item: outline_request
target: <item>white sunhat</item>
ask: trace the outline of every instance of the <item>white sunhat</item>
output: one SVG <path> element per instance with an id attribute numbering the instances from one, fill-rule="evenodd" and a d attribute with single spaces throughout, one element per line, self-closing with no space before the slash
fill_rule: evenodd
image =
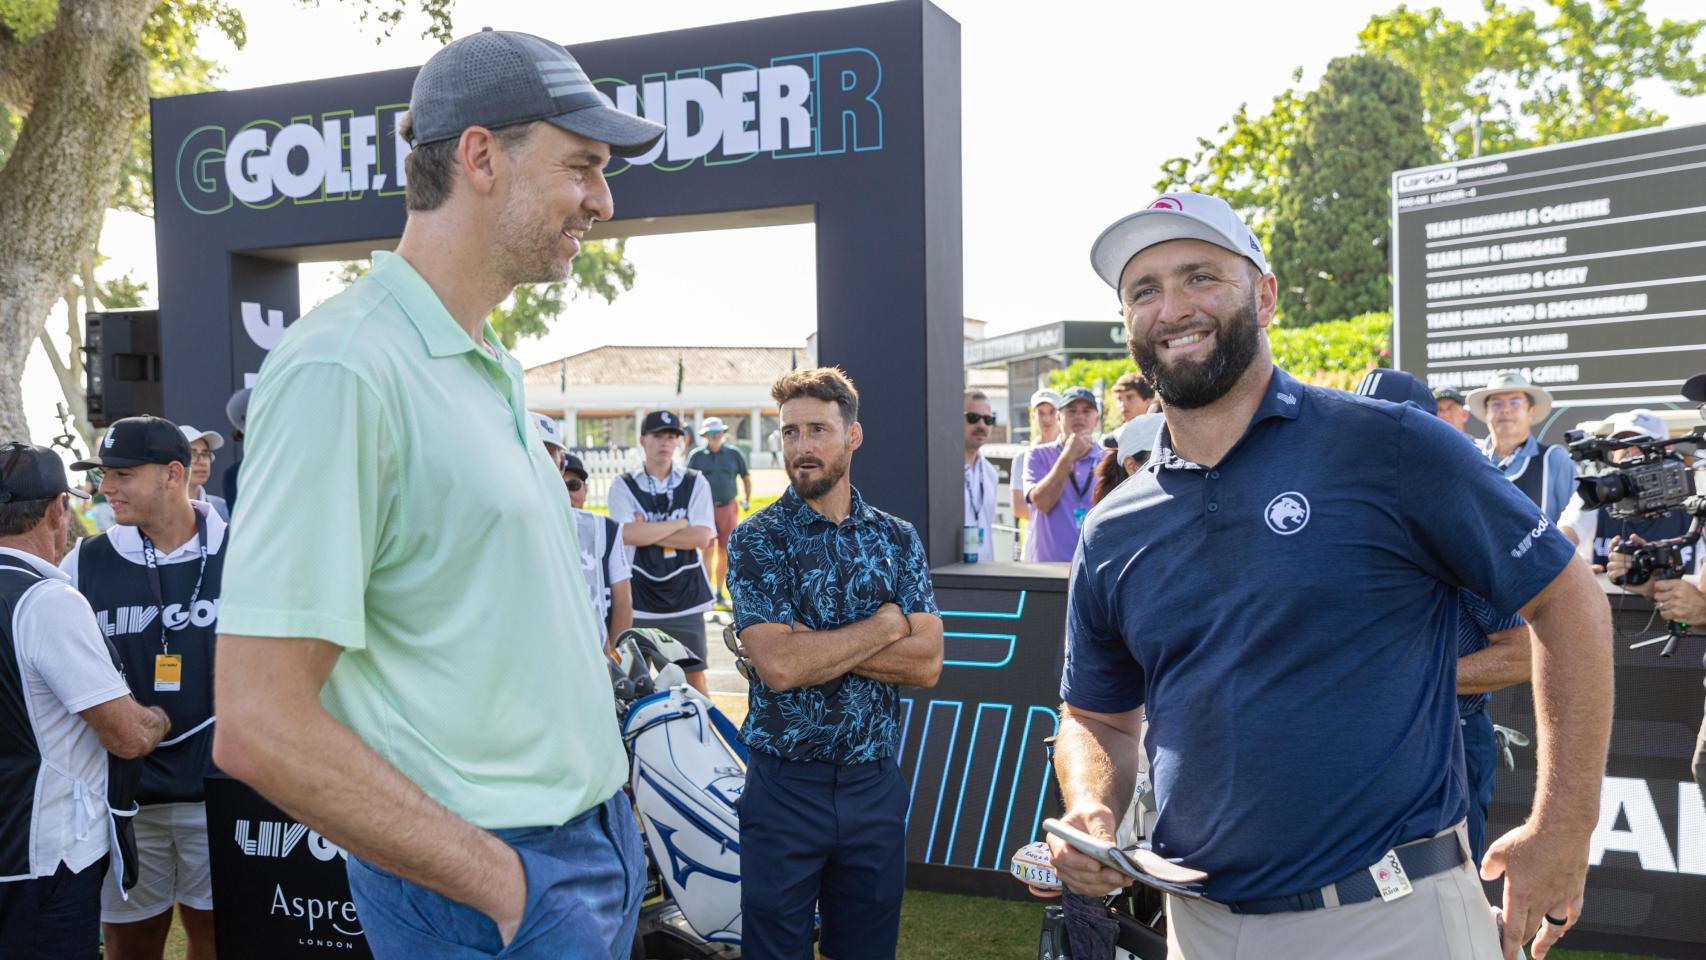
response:
<path id="1" fill-rule="evenodd" d="M 1487 421 L 1487 399 L 1495 394 L 1520 392 L 1526 395 L 1534 409 L 1534 420 L 1543 420 L 1551 410 L 1553 400 L 1547 391 L 1534 385 L 1522 374 L 1515 371 L 1506 371 L 1495 375 L 1486 386 L 1470 392 L 1465 399 L 1465 404 L 1478 420 Z"/>
<path id="2" fill-rule="evenodd" d="M 720 417 L 709 417 L 704 420 L 700 432 L 703 435 L 707 436 L 727 432 L 728 428 Z"/>
<path id="3" fill-rule="evenodd" d="M 1124 217 L 1105 229 L 1092 245 L 1091 260 L 1094 270 L 1108 285 L 1118 290 L 1120 277 L 1127 263 L 1140 252 L 1154 245 L 1177 239 L 1195 239 L 1213 244 L 1248 258 L 1265 274 L 1271 272 L 1259 241 L 1230 205 L 1218 197 L 1194 192 L 1163 193 L 1143 210 Z"/>
<path id="4" fill-rule="evenodd" d="M 210 452 L 221 448 L 225 442 L 223 436 L 217 432 L 209 430 L 204 431 L 186 424 L 178 426 L 187 444 L 191 444 L 198 440 L 206 440 Z"/>

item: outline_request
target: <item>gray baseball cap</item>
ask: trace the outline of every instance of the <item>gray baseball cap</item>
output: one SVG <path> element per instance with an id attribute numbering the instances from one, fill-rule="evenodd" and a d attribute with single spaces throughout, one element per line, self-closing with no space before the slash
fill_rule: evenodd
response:
<path id="1" fill-rule="evenodd" d="M 664 134 L 665 126 L 617 109 L 600 93 L 565 47 L 526 33 L 487 30 L 454 40 L 434 55 L 417 72 L 409 103 L 414 146 L 455 138 L 471 125 L 495 128 L 542 120 L 575 134 L 608 144 L 613 154 L 626 157 L 646 153 Z"/>

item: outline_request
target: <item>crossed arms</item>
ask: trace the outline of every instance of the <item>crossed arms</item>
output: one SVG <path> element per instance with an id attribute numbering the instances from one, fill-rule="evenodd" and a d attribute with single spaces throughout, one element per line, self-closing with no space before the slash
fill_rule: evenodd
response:
<path id="1" fill-rule="evenodd" d="M 872 617 L 833 629 L 810 630 L 800 624 L 758 623 L 740 632 L 740 640 L 766 686 L 781 691 L 824 683 L 848 673 L 887 683 L 930 688 L 937 682 L 942 667 L 943 647 L 942 621 L 931 613 L 904 613 L 892 602 L 883 604 Z"/>

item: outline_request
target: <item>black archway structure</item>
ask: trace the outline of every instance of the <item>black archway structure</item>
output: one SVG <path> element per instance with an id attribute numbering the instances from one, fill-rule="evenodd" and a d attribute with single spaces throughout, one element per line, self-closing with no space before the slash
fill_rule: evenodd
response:
<path id="1" fill-rule="evenodd" d="M 959 25 L 927 1 L 905 1 L 573 46 L 576 56 L 612 101 L 669 124 L 669 132 L 654 154 L 611 168 L 618 219 L 600 229 L 607 237 L 813 221 L 816 230 L 819 357 L 848 371 L 861 388 L 868 439 L 856 466 L 857 483 L 871 502 L 914 522 L 926 533 L 933 564 L 953 560 L 960 526 L 958 394 L 963 386 Z M 298 315 L 298 263 L 354 257 L 394 245 L 404 223 L 402 159 L 408 149 L 395 134 L 395 119 L 406 107 L 415 70 L 406 69 L 272 87 L 156 100 L 153 118 L 165 414 L 188 422 L 219 423 L 225 397 L 251 379 L 284 327 Z M 730 262 L 729 271 L 763 283 L 764 265 Z"/>

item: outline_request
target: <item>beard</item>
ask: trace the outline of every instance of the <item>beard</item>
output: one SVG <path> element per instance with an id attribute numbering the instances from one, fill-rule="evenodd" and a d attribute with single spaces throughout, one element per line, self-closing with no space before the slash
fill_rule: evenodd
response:
<path id="1" fill-rule="evenodd" d="M 809 501 L 821 498 L 833 489 L 846 475 L 850 458 L 846 453 L 832 462 L 813 457 L 798 457 L 787 463 L 788 474 L 796 492 L 801 498 Z M 814 480 L 802 480 L 797 471 L 802 460 L 820 468 L 820 476 Z"/>
<path id="2" fill-rule="evenodd" d="M 1218 322 L 1214 330 L 1216 341 L 1212 354 L 1200 361 L 1182 360 L 1166 365 L 1162 364 L 1153 341 L 1136 339 L 1135 334 L 1128 332 L 1128 350 L 1145 377 L 1167 406 L 1194 410 L 1213 403 L 1225 395 L 1249 367 L 1259 346 L 1259 329 L 1256 317 L 1257 305 L 1253 295 L 1249 302 L 1224 321 Z"/>
<path id="3" fill-rule="evenodd" d="M 493 267 L 509 286 L 536 283 L 550 283 L 565 280 L 570 274 L 572 258 L 562 259 L 559 253 L 563 231 L 574 225 L 572 221 L 548 222 L 541 218 L 539 211 L 547 206 L 545 199 L 534 187 L 530 180 L 518 179 L 506 199 L 497 221 L 494 236 Z"/>

